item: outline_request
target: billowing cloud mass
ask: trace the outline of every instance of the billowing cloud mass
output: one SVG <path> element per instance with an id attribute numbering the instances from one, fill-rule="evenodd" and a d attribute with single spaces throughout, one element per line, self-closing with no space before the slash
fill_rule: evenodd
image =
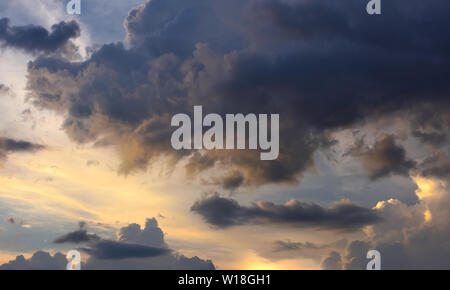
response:
<path id="1" fill-rule="evenodd" d="M 17 140 L 9 138 L 4 137 L 0 137 L 0 161 L 1 163 L 2 159 L 5 159 L 8 154 L 19 152 L 34 152 L 45 148 L 43 145 L 35 144 L 27 141 Z"/>
<path id="2" fill-rule="evenodd" d="M 112 148 L 119 158 L 117 173 L 124 175 L 144 172 L 159 160 L 170 169 L 184 164 L 189 179 L 233 193 L 244 187 L 265 192 L 264 201 L 245 204 L 216 194 L 203 197 L 192 205 L 191 212 L 216 229 L 255 225 L 269 226 L 326 230 L 359 236 L 339 245 L 279 240 L 266 257 L 279 260 L 294 252 L 305 258 L 317 252 L 324 269 L 365 269 L 367 249 L 378 249 L 382 254 L 382 269 L 450 269 L 450 263 L 450 191 L 448 187 L 450 171 L 449 143 L 450 121 L 450 38 L 445 36 L 450 25 L 450 0 L 391 0 L 383 2 L 382 15 L 366 15 L 364 1 L 296 0 L 150 0 L 130 11 L 124 21 L 125 37 L 123 42 L 107 43 L 91 49 L 83 61 L 74 61 L 65 52 L 76 50 L 72 41 L 80 35 L 80 26 L 75 22 L 60 22 L 48 29 L 36 25 L 13 26 L 7 18 L 0 18 L 0 46 L 25 51 L 37 57 L 27 65 L 26 102 L 35 109 L 59 115 L 63 132 L 77 145 Z M 191 115 L 195 105 L 203 105 L 203 114 L 280 114 L 280 153 L 277 160 L 261 161 L 259 152 L 250 150 L 174 150 L 169 139 L 175 128 L 170 126 L 172 116 L 179 113 Z M 170 249 L 156 220 L 150 218 L 143 229 L 136 223 L 120 229 L 117 240 L 107 240 L 88 232 L 84 227 L 60 237 L 54 242 L 82 244 L 81 250 L 90 255 L 86 267 L 90 269 L 213 269 L 213 262 L 196 257 L 188 258 Z M 9 153 L 37 151 L 45 147 L 33 143 L 0 137 L 0 163 Z M 3 267 L 35 267 L 41 259 L 50 267 L 61 264 L 62 257 L 40 252 L 28 260 L 21 256 Z M 303 180 L 310 184 L 287 198 L 273 195 L 279 189 L 264 185 L 296 185 Z M 307 202 L 296 200 L 309 190 L 341 200 L 324 207 L 320 195 Z M 400 198 L 412 193 L 392 192 L 406 184 L 418 187 L 413 198 Z M 94 171 L 96 165 L 110 163 L 100 154 L 85 165 Z M 335 196 L 327 181 L 340 185 L 341 191 Z M 381 198 L 359 194 L 377 191 L 378 185 Z M 312 182 L 309 173 L 318 173 L 319 177 Z M 364 202 L 364 206 L 357 205 L 346 198 Z M 320 173 L 321 166 L 332 172 Z"/>
<path id="3" fill-rule="evenodd" d="M 329 269 L 330 264 L 336 266 L 340 265 L 337 261 L 342 260 L 340 269 L 355 269 L 364 270 L 369 261 L 366 257 L 367 251 L 375 249 L 381 253 L 381 268 L 386 270 L 393 269 L 448 269 L 450 265 L 450 250 L 448 243 L 450 228 L 450 224 L 448 220 L 450 200 L 450 192 L 448 186 L 448 179 L 442 180 L 417 177 L 415 179 L 419 187 L 416 193 L 420 200 L 417 204 L 407 205 L 398 200 L 392 199 L 380 202 L 374 208 L 381 217 L 388 222 L 380 223 L 371 226 L 366 229 L 365 239 L 355 240 L 348 244 L 347 249 L 331 253 L 322 264 L 322 268 Z"/>
<path id="4" fill-rule="evenodd" d="M 374 144 L 372 148 L 369 148 L 363 144 L 362 139 L 355 147 L 350 150 L 348 154 L 358 157 L 361 161 L 370 178 L 375 179 L 388 176 L 392 174 L 398 174 L 408 176 L 409 171 L 415 167 L 415 162 L 407 159 L 405 149 L 395 143 L 395 138 L 392 136 L 386 136 Z"/>
<path id="5" fill-rule="evenodd" d="M 381 118 L 384 114 L 414 110 L 421 120 L 409 116 L 412 131 L 423 133 L 418 138 L 437 130 L 430 112 L 439 105 L 439 115 L 444 116 L 448 110 L 448 49 L 450 42 L 436 33 L 450 21 L 442 12 L 450 5 L 444 0 L 434 0 L 423 7 L 423 1 L 409 0 L 408 9 L 401 9 L 402 1 L 396 0 L 385 3 L 383 18 L 369 17 L 362 12 L 360 0 L 350 0 L 345 2 L 317 1 L 207 1 L 153 0 L 131 11 L 125 21 L 129 50 L 120 43 L 104 45 L 85 62 L 73 63 L 59 59 L 42 57 L 28 64 L 28 86 L 32 93 L 31 99 L 36 106 L 55 111 L 67 117 L 62 127 L 75 142 L 115 146 L 122 160 L 119 172 L 126 174 L 147 168 L 148 164 L 159 157 L 170 158 L 170 165 L 184 157 L 189 159 L 188 169 L 199 174 L 213 168 L 234 168 L 233 176 L 218 176 L 215 181 L 222 180 L 224 188 L 234 190 L 237 186 L 297 182 L 305 171 L 314 165 L 313 155 L 316 150 L 335 144 L 329 134 L 334 130 L 350 127 L 370 117 Z M 170 117 L 176 113 L 192 113 L 192 105 L 204 105 L 205 113 L 281 113 L 280 144 L 280 158 L 270 162 L 260 162 L 256 152 L 242 151 L 209 151 L 199 156 L 190 151 L 176 152 L 170 147 Z M 405 174 L 412 164 L 390 139 L 386 139 L 364 158 L 370 163 L 378 156 L 385 158 L 377 165 L 368 165 L 370 177 L 376 178 L 390 174 Z"/>
<path id="6" fill-rule="evenodd" d="M 130 270 L 134 269 L 141 270 L 147 269 L 186 270 L 215 270 L 214 264 L 209 260 L 203 260 L 197 257 L 190 258 L 169 249 L 164 240 L 164 235 L 162 231 L 158 226 L 157 219 L 147 219 L 145 228 L 141 229 L 140 225 L 136 224 L 132 224 L 119 230 L 118 240 L 112 240 L 102 239 L 95 234 L 85 234 L 85 223 L 80 223 L 80 230 L 67 234 L 55 240 L 56 243 L 66 243 L 85 244 L 86 246 L 78 249 L 89 256 L 87 262 L 82 264 L 83 269 L 93 270 L 106 269 L 120 269 Z M 68 262 L 65 256 L 58 252 L 53 256 L 47 252 L 37 251 L 31 258 L 27 259 L 23 256 L 17 256 L 15 260 L 0 266 L 0 270 L 42 270 L 61 270 L 65 269 Z"/>
<path id="7" fill-rule="evenodd" d="M 4 47 L 10 47 L 20 49 L 30 53 L 51 53 L 64 48 L 70 43 L 70 39 L 78 37 L 80 34 L 80 27 L 75 21 L 67 22 L 61 22 L 52 26 L 50 31 L 41 26 L 32 25 L 20 26 L 11 26 L 9 18 L 0 18 L 0 44 Z"/>
<path id="8" fill-rule="evenodd" d="M 339 202 L 328 208 L 325 208 L 317 204 L 292 200 L 284 204 L 275 204 L 271 202 L 265 202 L 261 201 L 248 206 L 241 206 L 236 200 L 221 197 L 217 194 L 203 198 L 196 202 L 191 208 L 192 211 L 202 216 L 205 221 L 211 225 L 218 228 L 225 228 L 238 225 L 253 224 L 274 224 L 298 227 L 307 227 L 323 229 L 352 230 L 358 229 L 364 226 L 374 224 L 382 220 L 375 211 L 362 207 L 357 206 L 346 201 Z"/>
<path id="9" fill-rule="evenodd" d="M 52 256 L 49 252 L 39 251 L 34 253 L 31 258 L 27 259 L 22 255 L 16 257 L 16 259 L 0 266 L 0 270 L 65 270 L 68 262 L 65 255 L 58 253 Z"/>
<path id="10" fill-rule="evenodd" d="M 431 177 L 444 178 L 450 176 L 450 157 L 446 154 L 441 151 L 435 153 L 431 156 L 427 157 L 420 165 L 421 170 L 420 173 L 421 175 L 427 177 Z"/>

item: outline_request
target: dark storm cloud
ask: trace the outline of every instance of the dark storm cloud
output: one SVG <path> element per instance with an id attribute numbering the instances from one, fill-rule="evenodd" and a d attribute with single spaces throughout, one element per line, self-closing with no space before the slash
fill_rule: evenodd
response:
<path id="1" fill-rule="evenodd" d="M 25 141 L 21 141 L 3 137 L 0 137 L 0 150 L 7 152 L 19 152 L 23 151 L 25 152 L 30 151 L 34 151 L 44 148 L 42 147 L 44 146 Z"/>
<path id="2" fill-rule="evenodd" d="M 221 197 L 216 194 L 204 198 L 196 202 L 191 208 L 192 211 L 200 215 L 209 224 L 218 228 L 227 228 L 233 226 L 251 224 L 275 224 L 296 227 L 306 227 L 322 229 L 329 229 L 350 231 L 355 230 L 367 225 L 373 224 L 382 221 L 375 211 L 346 202 L 340 202 L 335 204 L 328 208 L 321 207 L 320 205 L 312 203 L 308 203 L 292 200 L 284 204 L 276 204 L 269 202 L 260 201 L 249 206 L 242 206 L 235 200 Z"/>
<path id="3" fill-rule="evenodd" d="M 83 248 L 83 250 L 91 256 L 97 259 L 120 259 L 139 258 L 143 258 L 152 257 L 169 254 L 171 252 L 169 249 L 159 248 L 144 245 L 125 243 L 114 241 L 101 241 L 96 243 L 90 248 Z"/>
<path id="4" fill-rule="evenodd" d="M 46 148 L 42 145 L 36 144 L 30 142 L 18 140 L 13 139 L 4 137 L 0 137 L 0 160 L 6 158 L 7 155 L 11 153 L 24 152 L 34 152 Z"/>
<path id="5" fill-rule="evenodd" d="M 194 50 L 197 43 L 208 43 L 211 48 L 223 51 L 229 51 L 234 48 L 242 47 L 242 37 L 236 30 L 236 21 L 239 22 L 243 12 L 242 8 L 246 6 L 245 1 L 233 0 L 226 1 L 208 0 L 185 1 L 173 0 L 156 1 L 149 1 L 145 4 L 130 11 L 125 21 L 128 41 L 134 46 L 143 48 L 146 52 L 153 56 L 159 56 L 168 53 L 173 53 L 180 56 L 189 56 Z M 233 23 L 229 17 L 230 12 L 234 14 L 236 19 Z"/>
<path id="6" fill-rule="evenodd" d="M 82 243 L 86 243 L 100 240 L 100 237 L 97 235 L 88 233 L 80 223 L 80 229 L 66 234 L 55 239 L 54 243 L 58 244 L 69 243 L 79 244 Z"/>
<path id="7" fill-rule="evenodd" d="M 435 177 L 442 178 L 446 177 L 450 175 L 450 157 L 443 152 L 437 152 L 431 156 L 427 158 L 418 166 L 420 174 L 426 177 Z"/>
<path id="8" fill-rule="evenodd" d="M 52 26 L 50 31 L 41 26 L 32 25 L 20 26 L 10 26 L 10 21 L 7 17 L 0 19 L 0 44 L 5 47 L 18 48 L 30 53 L 37 53 L 39 52 L 50 53 L 62 48 L 70 41 L 70 39 L 78 37 L 80 34 L 80 27 L 75 21 L 67 22 L 61 22 Z"/>
<path id="9" fill-rule="evenodd" d="M 450 39 L 442 36 L 450 23 L 446 12 L 450 7 L 447 0 L 432 0 L 424 4 L 421 0 L 410 0 L 406 10 L 402 0 L 393 0 L 383 5 L 383 15 L 373 17 L 366 14 L 364 4 L 360 0 L 336 1 L 231 1 L 153 0 L 131 11 L 125 22 L 130 49 L 119 43 L 105 45 L 83 63 L 75 63 L 53 58 L 39 58 L 28 66 L 28 87 L 31 92 L 31 101 L 38 107 L 55 111 L 66 117 L 62 127 L 71 139 L 80 143 L 106 144 L 116 146 L 122 162 L 118 172 L 126 174 L 145 169 L 158 157 L 168 157 L 170 167 L 183 158 L 188 158 L 187 168 L 194 177 L 213 168 L 233 168 L 239 178 L 224 178 L 221 183 L 223 187 L 231 189 L 244 185 L 260 185 L 268 183 L 297 183 L 314 164 L 314 153 L 333 144 L 329 133 L 357 125 L 368 118 L 381 119 L 388 113 L 401 112 L 417 115 L 426 108 L 432 112 L 439 108 L 437 115 L 444 116 L 449 112 L 450 78 Z M 280 154 L 277 160 L 261 163 L 258 153 L 246 151 L 209 151 L 201 155 L 186 151 L 174 151 L 170 145 L 170 117 L 177 113 L 192 114 L 192 105 L 203 105 L 206 113 L 280 113 Z M 375 168 L 371 167 L 369 173 L 373 179 L 391 174 L 406 174 L 413 164 L 403 156 L 404 150 L 387 140 L 377 145 L 381 149 L 366 154 L 366 159 L 377 156 L 384 158 Z M 422 123 L 411 119 L 412 131 L 423 132 L 418 138 L 439 140 L 440 136 L 424 135 L 435 131 L 423 130 L 434 122 L 429 113 Z"/>
<path id="10" fill-rule="evenodd" d="M 368 173 L 371 179 L 376 179 L 388 176 L 392 174 L 408 175 L 409 170 L 413 169 L 416 164 L 414 161 L 407 159 L 405 149 L 396 143 L 394 136 L 385 136 L 380 140 L 376 141 L 372 148 L 365 145 L 363 140 L 360 140 L 356 146 L 347 153 L 360 159 L 365 169 Z"/>

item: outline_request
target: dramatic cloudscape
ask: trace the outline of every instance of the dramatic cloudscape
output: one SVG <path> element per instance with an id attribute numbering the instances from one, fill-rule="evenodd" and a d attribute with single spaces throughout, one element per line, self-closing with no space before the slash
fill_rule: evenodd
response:
<path id="1" fill-rule="evenodd" d="M 0 240 L 0 269 L 66 269 L 68 250 L 79 250 L 84 269 L 366 269 L 368 251 L 375 249 L 381 253 L 383 269 L 450 269 L 450 127 L 450 17 L 449 0 L 382 0 L 382 15 L 367 15 L 365 0 L 166 0 L 82 1 L 81 15 L 68 15 L 65 0 L 15 1 L 0 2 Z M 193 106 L 202 106 L 204 114 L 279 114 L 279 156 L 276 160 L 261 161 L 260 150 L 175 150 L 171 144 L 171 118 L 178 113 L 193 116 Z"/>

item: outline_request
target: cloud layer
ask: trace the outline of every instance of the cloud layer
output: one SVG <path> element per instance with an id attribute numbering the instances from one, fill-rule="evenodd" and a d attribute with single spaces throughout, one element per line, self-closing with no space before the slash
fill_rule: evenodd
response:
<path id="1" fill-rule="evenodd" d="M 70 41 L 70 39 L 78 37 L 81 31 L 79 26 L 75 21 L 67 22 L 61 22 L 52 26 L 50 31 L 41 26 L 32 25 L 20 26 L 11 26 L 9 18 L 0 18 L 0 44 L 4 47 L 10 47 L 23 50 L 30 53 L 51 53 L 64 48 Z"/>
<path id="2" fill-rule="evenodd" d="M 221 197 L 216 194 L 197 201 L 191 208 L 192 211 L 202 216 L 207 223 L 218 228 L 225 228 L 238 225 L 253 224 L 274 224 L 297 227 L 306 227 L 323 229 L 346 230 L 353 230 L 358 229 L 364 226 L 374 224 L 382 220 L 373 210 L 357 206 L 345 201 L 337 203 L 327 209 L 317 204 L 303 202 L 292 200 L 284 204 L 276 204 L 269 202 L 259 202 L 255 203 L 250 206 L 241 206 L 235 200 Z"/>
<path id="3" fill-rule="evenodd" d="M 349 128 L 370 117 L 381 118 L 389 112 L 415 110 L 422 112 L 423 122 L 410 121 L 415 132 L 427 133 L 432 124 L 424 105 L 439 106 L 443 115 L 448 111 L 448 48 L 450 44 L 436 32 L 449 21 L 441 11 L 450 4 L 442 0 L 434 0 L 423 7 L 422 1 L 409 1 L 410 9 L 401 9 L 401 0 L 384 4 L 385 14 L 377 18 L 365 16 L 360 1 L 350 0 L 345 3 L 332 3 L 328 1 L 297 1 L 285 2 L 276 0 L 256 1 L 205 1 L 153 0 L 131 11 L 125 21 L 129 50 L 121 44 L 106 44 L 83 63 L 72 63 L 53 58 L 39 58 L 28 66 L 28 84 L 35 106 L 52 110 L 66 116 L 63 128 L 72 140 L 81 143 L 94 142 L 98 145 L 115 145 L 122 161 L 119 171 L 125 174 L 144 169 L 158 157 L 167 157 L 172 165 L 183 157 L 189 157 L 189 169 L 197 175 L 210 169 L 234 167 L 233 176 L 219 175 L 213 182 L 219 181 L 225 189 L 234 190 L 241 185 L 259 185 L 267 183 L 296 183 L 306 170 L 312 168 L 314 151 L 334 144 L 328 132 L 343 128 Z M 254 152 L 233 152 L 209 151 L 200 157 L 193 152 L 175 152 L 170 146 L 170 117 L 176 113 L 192 113 L 192 106 L 202 104 L 206 111 L 218 113 L 281 113 L 280 137 L 282 146 L 279 159 L 271 162 L 260 162 Z M 364 162 L 369 164 L 369 176 L 376 178 L 390 174 L 405 174 L 412 164 L 408 161 L 387 159 L 375 169 L 372 157 L 402 155 L 402 151 L 385 139 L 372 155 L 365 154 Z M 430 22 L 429 14 L 435 15 Z"/>
<path id="4" fill-rule="evenodd" d="M 159 227 L 156 218 L 147 219 L 145 228 L 141 229 L 140 225 L 136 224 L 131 224 L 126 227 L 121 228 L 117 240 L 111 240 L 103 239 L 95 234 L 86 234 L 85 223 L 80 223 L 80 229 L 74 232 L 69 233 L 55 240 L 56 243 L 61 243 L 84 244 L 84 246 L 78 249 L 89 256 L 86 262 L 82 264 L 82 269 L 93 270 L 150 270 L 155 269 L 164 270 L 214 270 L 215 267 L 211 260 L 203 260 L 197 257 L 189 258 L 168 248 L 164 240 L 164 235 L 162 231 Z M 16 259 L 0 266 L 0 270 L 64 270 L 68 262 L 65 256 L 60 253 L 53 255 L 43 251 L 38 251 L 28 259 L 21 255 L 16 257 Z"/>

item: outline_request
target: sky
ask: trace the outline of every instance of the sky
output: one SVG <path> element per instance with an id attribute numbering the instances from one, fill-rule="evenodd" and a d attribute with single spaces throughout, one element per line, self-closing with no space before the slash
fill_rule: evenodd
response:
<path id="1" fill-rule="evenodd" d="M 0 1 L 0 269 L 66 269 L 68 250 L 79 250 L 84 269 L 366 269 L 368 250 L 379 250 L 383 269 L 450 269 L 450 152 L 449 148 L 450 106 L 450 40 L 448 36 L 450 3 L 445 0 L 382 1 L 382 15 L 367 15 L 365 0 L 166 0 L 82 1 L 81 15 L 68 15 L 64 0 Z M 261 160 L 258 150 L 175 150 L 171 144 L 171 117 L 181 113 L 192 115 L 194 106 L 202 106 L 205 114 L 279 114 L 280 155 L 274 160 Z"/>

